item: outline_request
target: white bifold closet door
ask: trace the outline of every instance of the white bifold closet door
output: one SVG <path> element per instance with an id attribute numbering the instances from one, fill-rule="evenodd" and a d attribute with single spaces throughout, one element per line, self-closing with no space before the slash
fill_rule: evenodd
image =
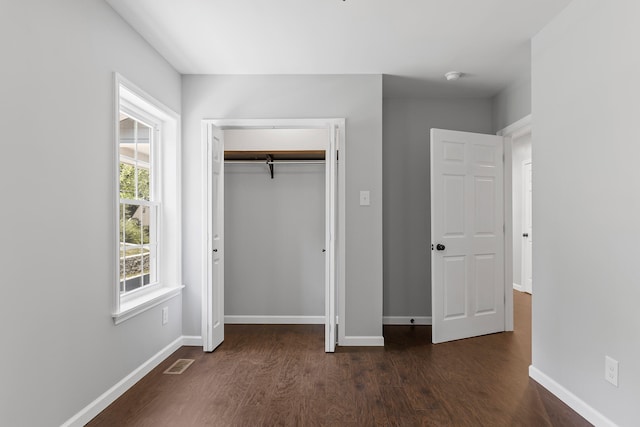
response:
<path id="1" fill-rule="evenodd" d="M 202 300 L 203 319 L 202 330 L 204 351 L 212 351 L 224 341 L 224 135 L 221 129 L 211 124 L 206 124 L 205 128 L 207 151 L 206 159 L 208 174 L 206 182 L 203 187 L 209 203 L 206 210 L 204 227 L 207 235 L 205 248 L 208 265 L 204 282 Z"/>

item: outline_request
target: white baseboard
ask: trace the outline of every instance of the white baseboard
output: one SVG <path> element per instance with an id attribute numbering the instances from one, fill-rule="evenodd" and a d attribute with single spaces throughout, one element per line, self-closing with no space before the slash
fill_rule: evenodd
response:
<path id="1" fill-rule="evenodd" d="M 340 341 L 339 346 L 384 346 L 384 337 L 368 336 L 345 336 Z"/>
<path id="2" fill-rule="evenodd" d="M 183 336 L 183 341 L 182 345 L 185 346 L 199 346 L 199 347 L 203 346 L 202 336 Z"/>
<path id="3" fill-rule="evenodd" d="M 521 285 L 514 282 L 513 285 L 513 289 L 520 292 L 525 292 L 524 287 L 521 286 Z"/>
<path id="4" fill-rule="evenodd" d="M 181 336 L 161 350 L 133 371 L 63 424 L 62 427 L 80 427 L 85 425 L 147 374 L 183 345 L 183 337 Z"/>
<path id="5" fill-rule="evenodd" d="M 598 427 L 618 427 L 610 420 L 561 385 L 538 369 L 531 365 L 529 368 L 529 376 L 549 391 L 583 417 L 588 421 Z"/>
<path id="6" fill-rule="evenodd" d="M 232 315 L 225 315 L 225 324 L 325 324 L 325 316 L 276 316 Z"/>
<path id="7" fill-rule="evenodd" d="M 383 324 L 386 325 L 432 325 L 432 316 L 383 316 Z M 415 322 L 411 323 L 412 318 Z"/>

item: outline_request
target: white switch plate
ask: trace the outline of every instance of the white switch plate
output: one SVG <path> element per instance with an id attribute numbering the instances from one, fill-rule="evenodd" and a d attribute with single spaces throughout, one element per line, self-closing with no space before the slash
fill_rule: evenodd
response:
<path id="1" fill-rule="evenodd" d="M 168 307 L 164 307 L 162 310 L 162 325 L 164 325 L 168 323 Z"/>
<path id="2" fill-rule="evenodd" d="M 370 191 L 360 191 L 360 206 L 370 206 Z"/>
<path id="3" fill-rule="evenodd" d="M 605 379 L 612 384 L 617 387 L 618 385 L 618 361 L 608 356 L 605 356 Z"/>

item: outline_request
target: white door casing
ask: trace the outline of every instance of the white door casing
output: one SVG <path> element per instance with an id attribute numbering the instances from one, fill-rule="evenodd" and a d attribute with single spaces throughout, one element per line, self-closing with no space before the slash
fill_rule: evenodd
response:
<path id="1" fill-rule="evenodd" d="M 531 160 L 525 160 L 522 164 L 523 190 L 523 218 L 522 222 L 523 226 L 522 263 L 522 287 L 525 292 L 532 293 L 532 165 Z"/>
<path id="2" fill-rule="evenodd" d="M 204 179 L 202 200 L 205 207 L 203 227 L 202 324 L 203 351 L 213 351 L 224 339 L 224 148 L 223 131 L 224 127 L 241 128 L 328 128 L 328 138 L 326 154 L 326 183 L 325 263 L 325 352 L 335 352 L 336 338 L 336 304 L 339 308 L 342 316 L 340 337 L 344 336 L 345 322 L 344 317 L 345 273 L 344 268 L 345 238 L 342 225 L 345 221 L 344 181 L 345 171 L 344 156 L 345 134 L 345 119 L 230 119 L 228 120 L 206 120 L 202 121 Z M 338 164 L 338 150 L 342 150 Z"/>
<path id="3" fill-rule="evenodd" d="M 206 222 L 204 227 L 207 265 L 204 281 L 202 297 L 203 322 L 202 329 L 204 351 L 212 351 L 223 342 L 224 338 L 224 143 L 222 130 L 211 123 L 204 123 L 203 128 L 206 150 L 205 158 L 207 175 L 206 182 L 203 186 L 206 193 L 207 205 L 204 217 Z"/>
<path id="4" fill-rule="evenodd" d="M 432 342 L 437 343 L 497 332 L 505 331 L 504 242 L 504 191 L 503 138 L 499 136 L 431 129 L 431 231 L 433 247 L 431 255 L 432 265 Z"/>

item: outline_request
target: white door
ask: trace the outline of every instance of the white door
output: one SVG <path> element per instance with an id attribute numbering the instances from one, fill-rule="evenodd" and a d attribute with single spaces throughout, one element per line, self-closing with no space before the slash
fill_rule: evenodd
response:
<path id="1" fill-rule="evenodd" d="M 207 223 L 204 229 L 208 231 L 206 248 L 208 255 L 207 277 L 203 289 L 203 312 L 207 314 L 202 326 L 204 351 L 212 351 L 223 342 L 224 338 L 224 152 L 223 133 L 221 129 L 211 124 L 206 124 L 207 157 L 209 160 L 207 186 L 204 190 L 210 194 L 206 218 Z"/>
<path id="2" fill-rule="evenodd" d="M 437 343 L 497 332 L 505 331 L 504 237 L 503 138 L 499 136 L 431 129 L 431 195 L 432 277 L 432 342 Z"/>
<path id="3" fill-rule="evenodd" d="M 335 304 L 336 294 L 335 290 L 336 278 L 336 245 L 335 241 L 336 231 L 337 197 L 337 181 L 336 177 L 337 169 L 337 152 L 339 132 L 338 126 L 331 124 L 329 127 L 329 139 L 327 149 L 325 152 L 325 177 L 326 181 L 325 194 L 326 199 L 325 206 L 326 211 L 325 240 L 325 314 L 325 352 L 334 352 L 336 341 L 336 315 Z"/>
<path id="4" fill-rule="evenodd" d="M 523 222 L 522 220 L 523 228 L 522 263 L 522 281 L 524 292 L 532 293 L 532 205 L 532 167 L 531 160 L 527 160 L 523 162 Z"/>

